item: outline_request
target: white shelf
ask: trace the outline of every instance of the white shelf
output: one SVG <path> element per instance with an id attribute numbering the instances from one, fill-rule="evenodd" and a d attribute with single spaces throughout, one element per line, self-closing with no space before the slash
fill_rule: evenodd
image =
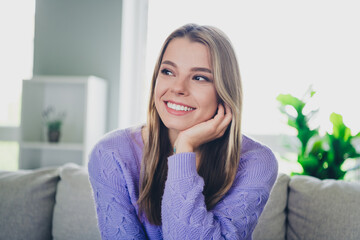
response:
<path id="1" fill-rule="evenodd" d="M 84 144 L 80 143 L 58 143 L 40 142 L 22 142 L 21 145 L 22 148 L 31 149 L 51 150 L 62 150 L 79 151 L 83 151 L 84 149 Z"/>
<path id="2" fill-rule="evenodd" d="M 105 134 L 106 125 L 107 93 L 107 82 L 103 79 L 93 76 L 34 76 L 31 80 L 23 80 L 20 138 L 19 168 L 24 169 L 29 169 L 50 166 L 58 166 L 68 162 L 72 162 L 83 165 L 87 164 L 89 152 L 98 139 Z M 60 143 L 53 143 L 47 142 L 47 130 L 43 123 L 42 114 L 44 110 L 51 105 L 57 112 L 65 112 L 66 116 L 61 127 Z"/>

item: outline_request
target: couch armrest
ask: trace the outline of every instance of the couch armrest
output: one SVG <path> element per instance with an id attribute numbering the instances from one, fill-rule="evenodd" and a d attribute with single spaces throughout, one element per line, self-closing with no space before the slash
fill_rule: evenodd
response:
<path id="1" fill-rule="evenodd" d="M 81 240 L 85 239 L 90 240 L 101 239 L 99 230 L 97 224 L 96 211 L 91 188 L 88 176 L 87 169 L 72 163 L 70 163 L 63 166 L 60 172 L 60 178 L 56 195 L 56 203 L 54 208 L 53 227 L 53 234 L 54 240 L 68 239 L 77 240 Z"/>
<path id="2" fill-rule="evenodd" d="M 354 240 L 358 240 L 360 236 L 360 184 L 357 182 L 347 182 L 339 180 L 320 180 L 316 178 L 308 176 L 294 176 L 291 180 L 289 184 L 288 217 L 287 239 L 299 239 L 336 240 L 341 239 Z"/>
<path id="3" fill-rule="evenodd" d="M 286 212 L 288 192 L 288 185 L 291 178 L 287 175 L 280 172 L 270 194 L 269 199 L 260 217 L 257 225 L 253 233 L 253 240 L 264 240 L 268 239 L 275 240 L 281 240 L 285 239 L 286 231 Z"/>
<path id="4" fill-rule="evenodd" d="M 55 168 L 44 168 L 33 170 L 21 170 L 12 172 L 0 171 L 0 239 L 52 239 L 51 232 L 53 211 L 55 202 L 55 195 L 57 183 L 59 179 L 59 171 Z"/>

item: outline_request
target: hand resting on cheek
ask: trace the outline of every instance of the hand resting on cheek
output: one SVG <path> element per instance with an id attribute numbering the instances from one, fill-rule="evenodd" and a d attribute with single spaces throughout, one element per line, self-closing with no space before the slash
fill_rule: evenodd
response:
<path id="1" fill-rule="evenodd" d="M 195 125 L 185 130 L 180 132 L 174 144 L 174 148 L 176 148 L 176 153 L 187 152 L 193 152 L 201 145 L 221 137 L 225 132 L 232 119 L 232 113 L 230 107 L 225 104 L 225 109 L 221 102 L 218 106 L 217 114 L 212 118 L 204 122 Z"/>

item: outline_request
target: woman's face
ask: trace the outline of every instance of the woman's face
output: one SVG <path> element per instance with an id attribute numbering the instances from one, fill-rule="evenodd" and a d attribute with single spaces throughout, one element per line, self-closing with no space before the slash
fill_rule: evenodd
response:
<path id="1" fill-rule="evenodd" d="M 213 70 L 211 64 L 209 50 L 205 45 L 197 42 L 193 42 L 186 38 L 174 38 L 168 45 L 163 56 L 155 86 L 155 105 L 162 121 L 169 130 L 178 132 L 189 128 L 199 123 L 206 121 L 213 117 L 216 112 L 218 104 L 217 95 L 213 80 Z"/>

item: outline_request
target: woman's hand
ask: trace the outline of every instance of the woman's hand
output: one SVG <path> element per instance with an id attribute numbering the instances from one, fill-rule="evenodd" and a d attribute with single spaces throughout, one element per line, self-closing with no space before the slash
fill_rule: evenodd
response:
<path id="1" fill-rule="evenodd" d="M 217 114 L 211 119 L 207 121 L 198 124 L 194 126 L 179 133 L 174 145 L 176 149 L 176 153 L 187 152 L 193 152 L 201 145 L 208 142 L 218 138 L 222 136 L 225 132 L 232 119 L 232 113 L 230 108 L 225 104 L 225 110 L 223 105 L 219 103 Z"/>

